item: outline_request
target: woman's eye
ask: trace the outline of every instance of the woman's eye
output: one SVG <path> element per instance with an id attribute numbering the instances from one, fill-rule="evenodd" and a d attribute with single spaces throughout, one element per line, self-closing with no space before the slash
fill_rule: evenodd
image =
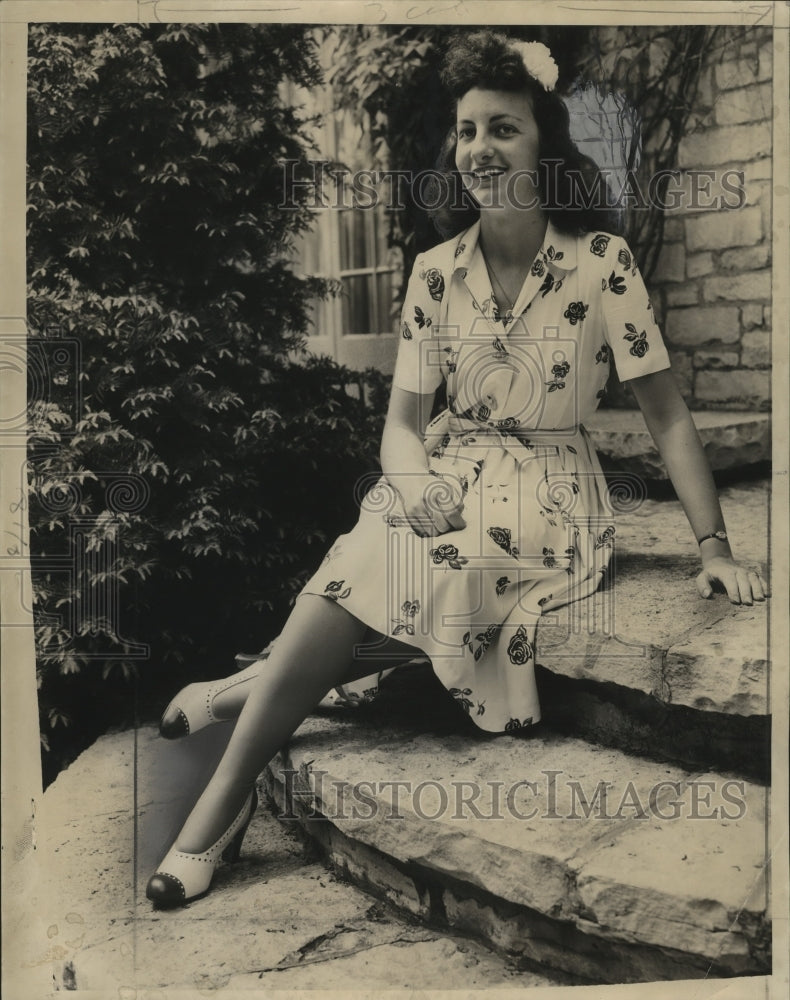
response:
<path id="1" fill-rule="evenodd" d="M 510 135 L 515 134 L 516 130 L 513 126 L 504 124 L 499 126 L 498 125 L 497 133 L 503 135 Z"/>
<path id="2" fill-rule="evenodd" d="M 472 129 L 465 127 L 456 129 L 457 139 L 465 139 L 470 137 L 472 133 Z"/>

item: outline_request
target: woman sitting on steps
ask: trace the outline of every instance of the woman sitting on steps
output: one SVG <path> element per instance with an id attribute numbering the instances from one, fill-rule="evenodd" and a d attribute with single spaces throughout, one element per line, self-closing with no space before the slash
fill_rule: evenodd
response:
<path id="1" fill-rule="evenodd" d="M 255 778 L 330 689 L 374 674 L 374 663 L 396 664 L 425 654 L 439 679 L 482 730 L 499 733 L 529 730 L 541 717 L 534 671 L 535 630 L 543 612 L 594 594 L 608 565 L 616 537 L 605 482 L 583 423 L 598 405 L 613 361 L 621 380 L 629 380 L 700 546 L 699 594 L 708 598 L 718 585 L 735 605 L 763 601 L 769 592 L 763 577 L 733 561 L 712 477 L 697 432 L 669 369 L 669 359 L 634 257 L 606 213 L 574 202 L 574 175 L 592 191 L 593 169 L 570 142 L 567 110 L 554 90 L 558 71 L 542 44 L 512 42 L 493 31 L 480 31 L 456 41 L 447 53 L 443 79 L 455 100 L 456 120 L 449 147 L 450 179 L 461 183 L 468 200 L 444 242 L 417 257 L 403 308 L 399 351 L 381 449 L 383 478 L 364 500 L 356 528 L 338 539 L 303 590 L 268 659 L 222 681 L 187 686 L 167 708 L 160 727 L 167 738 L 189 734 L 218 719 L 237 719 L 226 752 L 148 887 L 147 896 L 159 906 L 180 905 L 208 891 L 218 860 L 235 858 L 256 805 Z M 434 393 L 446 381 L 447 409 L 429 423 Z"/>

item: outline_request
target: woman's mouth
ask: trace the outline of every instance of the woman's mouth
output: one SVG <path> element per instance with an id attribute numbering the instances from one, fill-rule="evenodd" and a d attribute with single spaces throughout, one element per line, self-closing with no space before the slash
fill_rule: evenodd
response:
<path id="1" fill-rule="evenodd" d="M 470 173 L 473 178 L 480 180 L 490 179 L 504 173 L 505 171 L 504 167 L 486 167 L 484 168 L 475 168 Z"/>

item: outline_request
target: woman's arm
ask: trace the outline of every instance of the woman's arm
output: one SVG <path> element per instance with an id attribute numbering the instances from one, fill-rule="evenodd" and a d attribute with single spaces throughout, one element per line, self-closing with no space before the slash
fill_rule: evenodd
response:
<path id="1" fill-rule="evenodd" d="M 629 380 L 650 432 L 664 461 L 673 485 L 695 535 L 698 539 L 725 528 L 714 480 L 699 435 L 671 372 L 669 369 Z M 703 570 L 697 577 L 697 585 L 702 597 L 711 597 L 713 585 L 719 582 L 733 604 L 752 604 L 754 600 L 761 601 L 769 594 L 768 585 L 758 572 L 745 568 L 734 561 L 728 542 L 708 537 L 700 546 Z"/>
<path id="2" fill-rule="evenodd" d="M 413 529 L 420 535 L 431 536 L 462 528 L 466 525 L 461 514 L 463 503 L 460 494 L 449 495 L 445 480 L 437 491 L 438 480 L 430 475 L 428 461 L 423 441 L 424 432 L 430 417 L 434 394 L 419 394 L 393 386 L 381 444 L 381 465 L 386 478 L 401 496 L 406 516 Z"/>

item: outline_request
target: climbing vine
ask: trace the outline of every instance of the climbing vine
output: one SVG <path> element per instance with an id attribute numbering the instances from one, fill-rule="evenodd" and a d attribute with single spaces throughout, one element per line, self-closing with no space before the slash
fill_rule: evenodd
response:
<path id="1" fill-rule="evenodd" d="M 640 191 L 653 174 L 676 167 L 680 142 L 693 126 L 702 69 L 732 38 L 722 39 L 722 29 L 708 26 L 664 26 L 649 28 L 628 26 L 619 28 L 512 28 L 507 31 L 514 38 L 542 41 L 550 47 L 559 66 L 558 90 L 565 95 L 590 83 L 596 93 L 619 108 L 614 130 L 629 123 L 622 154 L 626 168 L 636 166 Z M 451 106 L 438 81 L 443 50 L 454 34 L 443 27 L 354 25 L 330 30 L 335 47 L 329 79 L 339 105 L 369 134 L 377 168 L 419 171 L 433 167 L 451 117 Z M 665 216 L 659 198 L 626 215 L 626 234 L 648 279 L 653 274 L 663 245 Z M 432 224 L 407 196 L 404 210 L 390 214 L 390 242 L 404 253 L 404 274 L 408 275 L 415 253 L 437 241 Z M 662 197 L 670 178 L 666 174 L 656 190 Z"/>
<path id="2" fill-rule="evenodd" d="M 713 56 L 721 41 L 721 28 L 706 26 L 678 26 L 656 27 L 646 36 L 644 28 L 629 26 L 593 36 L 595 43 L 579 65 L 579 76 L 598 85 L 598 92 L 621 94 L 638 115 L 639 127 L 634 137 L 639 146 L 629 150 L 629 166 L 637 165 L 635 171 L 640 191 L 648 191 L 650 178 L 660 177 L 655 190 L 657 197 L 640 200 L 637 210 L 627 212 L 626 237 L 638 256 L 643 274 L 648 281 L 655 271 L 664 241 L 665 214 L 662 205 L 671 176 L 668 172 L 677 166 L 680 142 L 694 128 L 702 70 Z"/>

